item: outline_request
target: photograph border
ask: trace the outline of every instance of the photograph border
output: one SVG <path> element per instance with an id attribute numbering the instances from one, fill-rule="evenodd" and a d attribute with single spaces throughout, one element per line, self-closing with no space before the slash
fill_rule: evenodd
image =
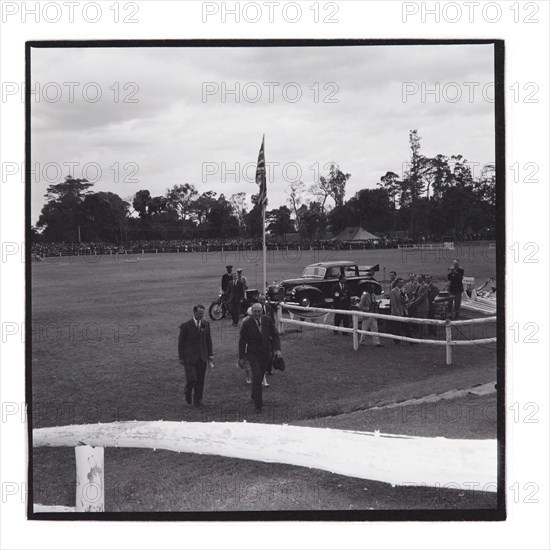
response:
<path id="1" fill-rule="evenodd" d="M 28 450 L 28 462 L 27 481 L 28 485 L 27 518 L 31 520 L 78 521 L 86 520 L 103 521 L 504 521 L 506 517 L 506 410 L 505 381 L 506 321 L 505 298 L 506 226 L 505 222 L 506 188 L 505 135 L 505 41 L 500 39 L 220 39 L 118 40 L 60 40 L 26 41 L 25 46 L 25 309 L 25 388 L 27 412 Z M 255 47 L 301 47 L 439 45 L 471 45 L 494 44 L 494 79 L 495 89 L 494 110 L 496 189 L 496 275 L 499 282 L 497 290 L 496 356 L 497 370 L 497 506 L 493 509 L 419 510 L 312 510 L 278 511 L 124 512 L 81 513 L 65 512 L 34 512 L 33 464 L 32 365 L 32 267 L 31 256 L 32 243 L 31 194 L 31 49 L 36 48 L 138 48 Z"/>

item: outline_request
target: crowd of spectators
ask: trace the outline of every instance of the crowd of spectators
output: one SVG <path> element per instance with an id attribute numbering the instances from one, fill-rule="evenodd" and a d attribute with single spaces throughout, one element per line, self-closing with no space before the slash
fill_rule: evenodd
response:
<path id="1" fill-rule="evenodd" d="M 160 253 L 210 252 L 217 251 L 262 250 L 262 239 L 228 238 L 230 239 L 184 239 L 162 240 L 133 240 L 118 244 L 99 242 L 37 242 L 32 244 L 32 254 L 36 257 L 86 255 Z M 423 238 L 415 240 L 403 237 L 384 237 L 379 240 L 353 241 L 337 241 L 330 239 L 308 241 L 304 240 L 279 240 L 269 237 L 267 244 L 268 250 L 355 250 L 396 248 L 401 245 L 435 242 L 442 242 L 443 238 L 430 237 L 429 239 Z"/>
<path id="2" fill-rule="evenodd" d="M 197 239 L 193 240 L 143 240 L 131 241 L 121 244 L 86 242 L 68 242 L 32 243 L 32 254 L 41 257 L 65 255 L 100 255 L 107 254 L 166 253 L 205 252 L 216 251 L 261 250 L 262 244 L 261 239 Z M 345 242 L 329 240 L 305 241 L 283 241 L 269 240 L 266 247 L 270 250 L 307 250 L 311 249 L 318 250 L 358 249 L 391 248 L 397 247 L 397 242 L 389 241 L 363 241 Z"/>

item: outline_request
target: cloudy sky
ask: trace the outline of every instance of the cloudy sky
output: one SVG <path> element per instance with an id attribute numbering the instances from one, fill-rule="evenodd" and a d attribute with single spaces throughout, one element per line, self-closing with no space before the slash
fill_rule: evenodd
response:
<path id="1" fill-rule="evenodd" d="M 480 166 L 494 161 L 493 45 L 436 45 L 432 46 L 377 46 L 282 48 L 114 48 L 32 49 L 31 67 L 35 94 L 31 100 L 32 165 L 35 171 L 31 188 L 33 223 L 38 219 L 47 185 L 61 181 L 66 174 L 95 180 L 94 191 L 113 191 L 126 200 L 143 188 L 158 196 L 175 184 L 190 182 L 201 192 L 211 189 L 228 197 L 235 192 L 255 193 L 254 168 L 263 133 L 266 137 L 266 162 L 271 163 L 268 193 L 271 208 L 284 204 L 289 183 L 298 177 L 309 185 L 327 172 L 325 165 L 335 160 L 343 171 L 351 174 L 345 198 L 366 187 L 372 188 L 389 169 L 401 175 L 409 156 L 408 130 L 418 129 L 423 155 L 460 154 Z M 434 90 L 439 85 L 439 95 L 421 95 L 423 90 Z"/>

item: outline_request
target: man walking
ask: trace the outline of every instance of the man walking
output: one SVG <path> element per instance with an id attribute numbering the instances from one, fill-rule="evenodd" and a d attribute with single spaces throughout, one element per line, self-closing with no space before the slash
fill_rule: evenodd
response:
<path id="1" fill-rule="evenodd" d="M 332 287 L 331 294 L 333 301 L 334 309 L 346 310 L 350 310 L 351 306 L 351 292 L 349 286 L 346 282 L 346 278 L 344 274 L 341 274 L 339 278 L 339 282 Z M 334 326 L 338 328 L 341 322 L 345 328 L 349 328 L 349 315 L 336 313 L 334 317 Z M 348 334 L 343 331 L 344 336 Z M 335 330 L 334 333 L 339 332 Z"/>
<path id="2" fill-rule="evenodd" d="M 358 305 L 359 312 L 360 311 L 373 313 L 378 311 L 378 306 L 375 295 L 373 291 L 372 285 L 368 285 L 366 290 L 362 295 Z M 361 324 L 361 330 L 365 331 L 378 332 L 378 328 L 377 319 L 374 317 L 364 317 Z M 372 337 L 374 345 L 378 347 L 384 346 L 380 342 L 379 336 L 373 333 Z M 359 344 L 366 344 L 366 337 L 363 333 L 360 338 Z"/>
<path id="3" fill-rule="evenodd" d="M 259 302 L 252 305 L 251 316 L 244 319 L 241 326 L 239 342 L 239 366 L 244 367 L 247 358 L 252 372 L 252 392 L 251 396 L 254 402 L 256 413 L 261 414 L 263 405 L 262 394 L 262 380 L 273 353 L 278 357 L 282 355 L 280 349 L 280 338 L 274 323 L 270 317 L 262 314 L 262 306 Z"/>
<path id="4" fill-rule="evenodd" d="M 453 267 L 449 269 L 448 277 L 449 283 L 449 292 L 453 297 L 453 313 L 454 319 L 459 319 L 459 315 L 461 304 L 462 294 L 464 289 L 463 284 L 464 270 L 460 267 L 458 258 L 453 261 Z"/>
<path id="5" fill-rule="evenodd" d="M 229 310 L 232 317 L 232 322 L 233 326 L 237 326 L 239 320 L 243 302 L 245 297 L 245 287 L 242 278 L 240 280 L 237 273 L 233 273 L 232 279 L 228 286 L 228 298 Z"/>
<path id="6" fill-rule="evenodd" d="M 196 304 L 193 309 L 193 318 L 181 325 L 178 343 L 179 361 L 184 366 L 186 375 L 185 398 L 186 402 L 200 408 L 202 404 L 205 376 L 207 363 L 213 369 L 213 348 L 209 322 L 203 320 L 205 308 L 202 304 Z"/>

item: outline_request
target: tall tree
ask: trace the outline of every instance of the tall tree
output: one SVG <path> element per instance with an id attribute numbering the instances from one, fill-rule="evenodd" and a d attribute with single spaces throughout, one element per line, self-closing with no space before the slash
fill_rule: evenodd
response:
<path id="1" fill-rule="evenodd" d="M 126 226 L 129 204 L 121 199 L 118 195 L 110 192 L 98 192 L 86 196 L 82 204 L 82 234 L 83 240 L 90 241 L 111 242 L 120 243 L 126 241 Z"/>
<path id="2" fill-rule="evenodd" d="M 207 222 L 212 207 L 216 200 L 217 193 L 211 190 L 204 192 L 192 203 L 192 210 L 195 217 L 199 225 Z"/>
<path id="3" fill-rule="evenodd" d="M 58 240 L 79 241 L 79 235 L 81 212 L 80 208 L 85 197 L 91 193 L 90 188 L 94 184 L 85 179 L 77 179 L 68 174 L 62 183 L 48 186 L 45 196 L 47 199 L 36 226 L 44 229 L 44 236 L 46 240 Z"/>
<path id="4" fill-rule="evenodd" d="M 328 177 L 321 176 L 318 184 L 314 184 L 310 189 L 311 192 L 317 199 L 323 212 L 327 212 L 326 202 L 329 197 L 333 199 L 336 207 L 342 206 L 344 202 L 346 184 L 351 175 L 343 173 L 334 162 L 330 167 Z"/>
<path id="5" fill-rule="evenodd" d="M 401 195 L 401 205 L 409 207 L 410 216 L 409 219 L 409 231 L 411 235 L 415 235 L 415 219 L 417 202 L 423 192 L 424 186 L 424 182 L 422 176 L 422 170 L 420 148 L 420 142 L 421 138 L 418 134 L 417 130 L 411 130 L 409 135 L 410 161 L 408 169 L 404 175 L 403 184 L 403 191 Z"/>
<path id="6" fill-rule="evenodd" d="M 229 201 L 232 206 L 234 214 L 238 220 L 239 224 L 239 234 L 244 235 L 246 231 L 246 225 L 245 218 L 247 213 L 246 200 L 246 192 L 240 192 L 234 194 L 230 196 Z"/>
<path id="7" fill-rule="evenodd" d="M 287 203 L 289 204 L 291 212 L 293 213 L 296 221 L 298 220 L 298 212 L 300 208 L 304 203 L 304 198 L 306 193 L 305 184 L 301 181 L 295 181 L 290 183 L 289 187 L 287 188 L 286 193 L 288 196 Z"/>
<path id="8" fill-rule="evenodd" d="M 295 229 L 293 220 L 291 218 L 291 211 L 287 206 L 283 205 L 276 209 L 266 212 L 266 217 L 267 229 L 278 236 L 283 236 L 294 231 Z"/>
<path id="9" fill-rule="evenodd" d="M 185 221 L 190 218 L 192 211 L 192 203 L 198 195 L 198 192 L 194 186 L 188 183 L 183 184 L 177 184 L 166 191 L 166 207 L 170 210 L 174 210 L 177 214 L 180 220 Z"/>
<path id="10" fill-rule="evenodd" d="M 380 181 L 377 185 L 381 186 L 386 192 L 389 199 L 393 202 L 392 214 L 391 216 L 393 220 L 393 230 L 397 231 L 397 202 L 402 190 L 403 183 L 399 180 L 399 176 L 395 173 L 389 170 L 385 175 L 380 178 Z"/>

